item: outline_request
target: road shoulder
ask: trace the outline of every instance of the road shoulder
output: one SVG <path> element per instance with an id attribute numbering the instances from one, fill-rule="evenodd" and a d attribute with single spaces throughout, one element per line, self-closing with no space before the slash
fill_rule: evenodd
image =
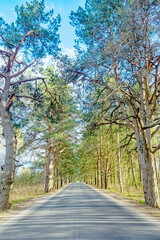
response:
<path id="1" fill-rule="evenodd" d="M 117 193 L 110 192 L 106 190 L 97 188 L 89 185 L 87 185 L 107 196 L 110 197 L 118 202 L 122 205 L 127 207 L 131 207 L 134 210 L 140 212 L 138 213 L 147 214 L 149 216 L 153 217 L 155 220 L 160 221 L 160 209 L 158 208 L 153 208 L 149 206 L 145 205 L 142 204 L 135 200 L 129 199 L 124 197 Z"/>
<path id="2" fill-rule="evenodd" d="M 65 186 L 59 189 L 60 190 L 55 190 L 54 192 L 48 193 L 44 193 L 43 195 L 28 199 L 21 202 L 17 203 L 14 205 L 9 209 L 0 213 L 0 224 L 2 224 L 11 220 L 11 219 L 16 217 L 22 213 L 22 212 L 27 210 L 35 206 L 35 207 L 40 204 L 41 204 L 46 201 L 50 198 L 55 196 L 56 195 L 68 186 L 69 185 L 65 185 Z"/>

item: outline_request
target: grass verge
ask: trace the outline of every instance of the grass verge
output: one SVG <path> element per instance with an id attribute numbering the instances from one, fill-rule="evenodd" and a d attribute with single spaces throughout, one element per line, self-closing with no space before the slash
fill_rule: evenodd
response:
<path id="1" fill-rule="evenodd" d="M 12 206 L 16 204 L 17 203 L 18 203 L 22 202 L 26 200 L 33 199 L 35 197 L 40 196 L 45 194 L 44 190 L 44 186 L 40 184 L 39 185 L 33 186 L 13 186 L 15 187 L 11 190 L 10 201 L 12 205 Z"/>

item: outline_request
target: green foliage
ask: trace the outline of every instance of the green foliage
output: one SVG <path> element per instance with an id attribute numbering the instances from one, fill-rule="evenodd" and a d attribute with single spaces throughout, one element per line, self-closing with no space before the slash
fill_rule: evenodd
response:
<path id="1" fill-rule="evenodd" d="M 28 151 L 38 154 L 37 158 L 40 159 L 46 157 L 47 151 L 52 148 L 54 149 L 54 156 L 53 154 L 55 171 L 59 172 L 63 176 L 74 176 L 76 171 L 77 173 L 74 152 L 74 148 L 76 148 L 76 136 L 75 132 L 76 123 L 76 119 L 78 115 L 76 108 L 72 87 L 65 82 L 63 78 L 59 77 L 55 70 L 53 66 L 47 68 L 44 73 L 47 77 L 45 80 L 45 85 L 39 80 L 35 85 L 26 83 L 18 90 L 25 91 L 29 91 L 32 96 L 37 95 L 37 89 L 40 96 L 37 102 L 32 99 L 25 100 L 19 99 L 15 101 L 14 107 L 16 107 L 17 111 L 12 113 L 14 115 L 15 123 L 19 123 L 24 141 L 24 145 L 20 149 L 19 153 L 30 150 Z M 34 169 L 35 173 L 28 176 L 27 182 L 31 183 L 34 182 L 34 175 L 39 173 L 35 171 L 39 165 L 39 163 L 34 162 L 34 168 L 33 166 L 29 169 Z M 19 117 L 19 113 L 21 113 L 21 120 Z M 22 180 L 16 180 L 20 182 Z M 42 167 L 44 170 L 44 165 Z"/>
<path id="2" fill-rule="evenodd" d="M 21 186 L 36 186 L 37 184 L 44 183 L 44 164 L 42 164 L 43 168 L 42 167 L 40 171 L 38 171 L 39 167 L 40 166 L 38 165 L 42 163 L 34 163 L 33 166 L 34 167 L 23 169 L 21 170 L 20 174 L 15 177 L 15 185 L 16 187 Z"/>
<path id="3" fill-rule="evenodd" d="M 71 12 L 71 16 L 70 17 L 72 22 L 71 23 L 76 29 L 76 34 L 79 38 L 80 39 L 76 42 L 84 43 L 89 47 L 91 47 L 91 49 L 97 48 L 98 52 L 103 48 L 106 43 L 107 38 L 110 38 L 109 33 L 110 30 L 114 28 L 114 31 L 118 30 L 118 26 L 120 23 L 120 18 L 121 18 L 118 14 L 118 10 L 122 5 L 122 1 L 116 1 L 118 0 L 111 1 L 103 0 L 99 1 L 95 0 L 87 0 L 85 5 L 85 9 L 84 9 L 80 7 L 79 8 L 77 12 Z M 98 46 L 100 47 L 99 51 L 97 47 Z M 100 46 L 101 43 L 101 48 Z"/>
<path id="4" fill-rule="evenodd" d="M 0 30 L 0 34 L 9 42 L 16 45 L 31 31 L 35 31 L 33 33 L 26 37 L 25 41 L 21 47 L 21 51 L 23 51 L 28 59 L 35 58 L 35 59 L 44 57 L 47 54 L 53 55 L 57 55 L 59 50 L 58 45 L 60 41 L 57 32 L 60 25 L 60 20 L 61 22 L 60 16 L 54 17 L 54 13 L 53 9 L 45 13 L 45 4 L 44 0 L 39 1 L 37 0 L 33 0 L 32 2 L 27 2 L 21 6 L 16 6 L 15 10 L 17 15 L 17 18 L 15 22 L 10 24 L 5 24 L 2 18 L 0 20 L 1 29 Z M 1 38 L 1 44 L 9 48 L 13 47 L 5 42 Z"/>

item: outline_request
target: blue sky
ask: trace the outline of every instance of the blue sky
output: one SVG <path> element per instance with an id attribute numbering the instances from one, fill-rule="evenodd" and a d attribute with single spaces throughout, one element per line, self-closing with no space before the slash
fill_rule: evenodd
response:
<path id="1" fill-rule="evenodd" d="M 61 39 L 61 43 L 60 48 L 61 46 L 63 53 L 67 53 L 72 55 L 73 51 L 74 41 L 75 38 L 74 29 L 69 23 L 70 20 L 69 17 L 71 10 L 77 11 L 75 10 L 77 10 L 79 6 L 84 7 L 85 3 L 85 0 L 45 0 L 46 10 L 48 10 L 52 8 L 54 9 L 56 16 L 58 13 L 60 14 L 62 19 L 61 26 L 60 30 L 59 31 Z M 14 10 L 16 5 L 20 5 L 26 2 L 26 0 L 5 0 L 0 0 L 0 16 L 4 18 L 5 21 L 9 23 L 15 20 L 16 15 Z M 30 2 L 30 0 L 27 0 L 28 1 Z"/>

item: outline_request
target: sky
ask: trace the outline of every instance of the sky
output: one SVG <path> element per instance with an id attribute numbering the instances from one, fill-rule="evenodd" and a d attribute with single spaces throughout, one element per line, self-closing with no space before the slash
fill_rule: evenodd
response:
<path id="1" fill-rule="evenodd" d="M 73 47 L 75 43 L 74 40 L 76 38 L 74 28 L 69 24 L 70 20 L 69 17 L 71 10 L 75 11 L 77 10 L 79 6 L 84 7 L 85 3 L 85 0 L 45 0 L 46 11 L 47 10 L 54 9 L 55 15 L 60 14 L 61 16 L 61 26 L 59 30 L 61 40 L 60 49 L 61 47 L 63 54 L 68 54 L 71 58 L 73 54 L 74 56 L 74 49 Z M 16 5 L 22 6 L 21 5 L 27 1 L 25 0 L 0 0 L 0 16 L 3 17 L 6 22 L 9 23 L 15 20 L 16 16 L 15 10 L 14 10 Z M 26 0 L 29 2 L 32 0 Z"/>

